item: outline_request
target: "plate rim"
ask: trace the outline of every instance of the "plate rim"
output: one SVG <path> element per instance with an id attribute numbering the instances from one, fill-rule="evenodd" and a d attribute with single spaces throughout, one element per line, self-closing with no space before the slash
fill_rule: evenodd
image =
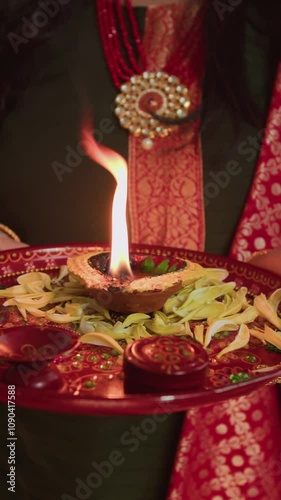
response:
<path id="1" fill-rule="evenodd" d="M 44 389 L 44 393 L 39 394 L 37 390 L 17 387 L 17 405 L 34 409 L 51 411 L 59 413 L 71 413 L 103 415 L 130 415 L 137 414 L 166 413 L 170 411 L 185 411 L 193 407 L 208 405 L 247 394 L 281 376 L 281 364 L 279 370 L 261 375 L 254 379 L 205 391 L 196 391 L 178 392 L 171 394 L 163 394 L 127 395 L 123 398 L 98 398 L 94 399 L 86 398 L 76 398 L 70 394 L 63 394 L 59 391 L 55 393 Z M 281 287 L 281 277 L 251 264 L 228 257 L 200 251 L 167 246 L 143 244 L 130 244 L 130 250 L 135 251 L 162 252 L 180 255 L 184 253 L 186 260 L 195 256 L 214 260 L 213 265 L 218 268 L 226 266 L 227 270 L 231 273 L 230 266 L 240 266 L 241 270 L 249 270 L 253 272 L 252 280 L 257 275 L 266 279 L 268 287 L 271 280 Z M 19 261 L 12 258 L 23 257 L 25 253 L 31 254 L 37 253 L 57 253 L 72 249 L 81 249 L 81 253 L 86 249 L 110 249 L 110 244 L 99 242 L 86 242 L 82 243 L 76 243 L 49 245 L 39 245 L 0 251 L 0 271 L 3 265 L 3 258 L 7 257 L 10 265 Z M 0 403 L 7 401 L 7 385 L 0 382 Z M 0 283 L 6 278 L 14 277 L 28 271 L 23 269 L 21 271 L 0 275 Z M 49 270 L 56 270 L 59 266 L 49 267 Z"/>

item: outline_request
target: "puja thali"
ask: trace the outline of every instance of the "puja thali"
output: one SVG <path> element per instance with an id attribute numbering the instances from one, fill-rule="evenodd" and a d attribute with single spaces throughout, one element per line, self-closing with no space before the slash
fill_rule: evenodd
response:
<path id="1" fill-rule="evenodd" d="M 73 324 L 58 326 L 44 318 L 30 315 L 25 319 L 15 307 L 5 307 L 1 298 L 0 309 L 0 339 L 5 334 L 5 341 L 11 337 L 15 328 L 25 327 L 56 328 L 71 338 L 72 348 L 58 351 L 57 356 L 51 356 L 45 364 L 31 367 L 29 372 L 23 369 L 21 379 L 33 377 L 36 383 L 16 386 L 16 404 L 30 408 L 66 413 L 106 415 L 166 413 L 184 411 L 192 407 L 211 404 L 227 399 L 247 394 L 263 385 L 280 381 L 281 375 L 281 353 L 276 350 L 268 350 L 264 344 L 254 339 L 246 346 L 224 356 L 217 360 L 213 354 L 234 339 L 234 333 L 230 332 L 228 338 L 224 335 L 218 336 L 212 342 L 208 350 L 209 360 L 209 369 L 204 387 L 143 394 L 125 393 L 122 354 L 109 346 L 80 343 Z M 53 277 L 58 275 L 60 267 L 66 264 L 67 259 L 88 252 L 109 251 L 106 244 L 73 244 L 53 247 L 29 247 L 0 253 L 0 288 L 13 286 L 20 275 L 34 271 L 44 272 Z M 268 296 L 281 286 L 281 278 L 253 266 L 224 257 L 194 251 L 172 248 L 141 245 L 131 245 L 131 252 L 167 257 L 176 257 L 198 263 L 203 267 L 228 269 L 229 275 L 225 281 L 235 281 L 237 288 L 247 287 L 249 296 L 254 297 L 262 293 Z M 7 402 L 7 385 L 14 383 L 15 370 L 19 371 L 19 365 L 13 360 L 0 359 L 0 402 Z"/>

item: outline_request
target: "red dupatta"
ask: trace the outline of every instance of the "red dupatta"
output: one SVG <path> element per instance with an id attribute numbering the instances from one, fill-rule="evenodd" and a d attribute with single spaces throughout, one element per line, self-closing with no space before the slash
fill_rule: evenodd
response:
<path id="1" fill-rule="evenodd" d="M 231 250 L 231 255 L 239 260 L 248 260 L 253 252 L 268 249 L 281 248 L 281 62 L 277 71 L 277 75 L 270 109 L 262 143 L 261 151 L 254 178 L 251 190 L 248 196 L 247 202 L 235 235 Z"/>

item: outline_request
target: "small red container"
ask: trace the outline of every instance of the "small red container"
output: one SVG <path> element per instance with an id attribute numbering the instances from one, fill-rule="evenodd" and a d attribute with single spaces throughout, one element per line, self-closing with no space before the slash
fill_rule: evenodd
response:
<path id="1" fill-rule="evenodd" d="M 34 325 L 20 326 L 22 325 L 8 328 L 0 328 L 0 358 L 9 362 L 33 362 L 45 360 L 50 361 L 62 354 L 73 350 L 79 344 L 79 338 L 78 334 L 70 330 L 55 326 L 40 326 Z"/>
<path id="2" fill-rule="evenodd" d="M 204 386 L 208 368 L 208 356 L 205 350 L 197 343 L 184 337 L 174 336 L 170 335 L 168 336 L 155 336 L 148 338 L 138 340 L 133 342 L 126 347 L 124 355 L 124 381 L 126 393 L 168 393 L 175 390 L 182 391 Z"/>
<path id="3" fill-rule="evenodd" d="M 63 354 L 67 354 L 77 347 L 79 341 L 79 337 L 75 332 L 55 326 L 45 326 L 27 325 L 0 329 L 0 358 L 9 363 L 8 367 L 3 375 L 3 381 L 7 384 L 12 384 L 22 388 L 36 389 L 60 390 L 64 385 L 64 381 L 61 373 L 52 361 Z"/>

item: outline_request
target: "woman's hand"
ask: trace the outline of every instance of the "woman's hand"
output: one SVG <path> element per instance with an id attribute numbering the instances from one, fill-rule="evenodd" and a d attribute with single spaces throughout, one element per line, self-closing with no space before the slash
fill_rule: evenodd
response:
<path id="1" fill-rule="evenodd" d="M 262 268 L 271 272 L 272 272 L 281 277 L 281 249 L 273 249 L 275 250 L 270 250 L 265 253 L 256 254 L 248 261 L 249 263 Z"/>
<path id="2" fill-rule="evenodd" d="M 11 238 L 7 235 L 4 232 L 0 231 L 0 251 L 12 249 L 20 248 L 28 246 L 28 245 L 22 242 L 18 242 Z"/>

